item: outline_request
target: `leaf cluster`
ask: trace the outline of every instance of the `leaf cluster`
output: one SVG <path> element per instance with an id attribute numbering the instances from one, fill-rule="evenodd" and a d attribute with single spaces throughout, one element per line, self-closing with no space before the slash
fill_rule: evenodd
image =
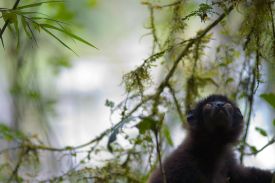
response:
<path id="1" fill-rule="evenodd" d="M 19 49 L 20 43 L 20 36 L 23 36 L 21 32 L 21 27 L 27 37 L 32 40 L 38 44 L 37 38 L 36 37 L 36 33 L 44 32 L 60 43 L 65 47 L 75 53 L 73 49 L 64 42 L 60 37 L 56 35 L 53 31 L 61 33 L 68 36 L 74 40 L 76 40 L 94 48 L 96 48 L 95 46 L 77 35 L 66 29 L 66 23 L 58 20 L 53 19 L 46 15 L 36 10 L 36 9 L 44 4 L 59 3 L 65 3 L 62 1 L 40 1 L 42 2 L 37 2 L 24 5 L 18 5 L 10 9 L 6 8 L 2 8 L 0 11 L 2 14 L 1 19 L 2 17 L 5 23 L 1 31 L 1 35 L 0 35 L 3 47 L 4 47 L 3 34 L 7 26 L 13 35 L 13 36 L 17 37 L 17 46 Z M 20 1 L 15 1 L 19 4 Z"/>

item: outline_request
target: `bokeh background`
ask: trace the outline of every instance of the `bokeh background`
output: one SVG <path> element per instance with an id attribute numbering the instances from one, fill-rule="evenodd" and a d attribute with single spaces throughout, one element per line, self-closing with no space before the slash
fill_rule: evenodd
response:
<path id="1" fill-rule="evenodd" d="M 14 129 L 22 131 L 26 134 L 33 136 L 54 147 L 75 146 L 83 144 L 96 137 L 102 132 L 117 123 L 121 117 L 117 114 L 111 115 L 110 109 L 105 105 L 107 100 L 117 104 L 128 96 L 123 84 L 123 75 L 134 69 L 152 54 L 152 36 L 148 28 L 150 12 L 148 8 L 143 2 L 136 0 L 119 0 L 115 1 L 99 0 L 65 0 L 63 4 L 50 3 L 35 7 L 35 11 L 39 11 L 54 19 L 64 21 L 66 26 L 73 32 L 96 46 L 98 50 L 94 48 L 73 40 L 69 36 L 59 35 L 78 55 L 67 49 L 55 39 L 51 39 L 45 32 L 36 33 L 37 45 L 34 40 L 30 41 L 22 36 L 20 50 L 16 50 L 17 38 L 13 33 L 7 32 L 4 35 L 5 48 L 0 48 L 0 122 Z M 270 134 L 274 134 L 274 127 L 271 122 L 275 117 L 274 109 L 258 96 L 262 93 L 268 93 L 275 92 L 274 64 L 264 63 L 261 67 L 262 79 L 265 83 L 261 83 L 255 95 L 254 110 L 252 114 L 250 130 L 248 141 L 252 143 L 259 148 L 266 144 L 268 137 L 264 137 L 260 134 L 255 132 L 255 127 L 259 126 L 264 129 Z M 40 178 L 47 178 L 69 169 L 80 161 L 81 155 L 75 158 L 68 158 L 60 165 L 52 153 L 46 155 Z M 275 146 L 271 145 L 256 156 L 250 156 L 245 158 L 244 164 L 274 170 L 275 166 Z M 167 149 L 168 153 L 177 146 L 183 139 L 185 132 L 179 120 L 172 120 L 178 115 L 174 114 L 169 123 L 174 146 Z M 190 18 L 185 36 L 192 36 L 208 22 L 202 22 L 200 18 Z M 152 69 L 153 82 L 158 83 L 162 78 L 162 73 L 168 69 L 157 66 Z M 236 12 L 230 18 L 232 32 L 240 18 Z M 163 30 L 170 24 L 163 15 L 159 15 L 159 23 Z M 0 150 L 12 146 L 12 144 L 0 139 Z M 12 7 L 14 2 L 1 0 L 0 7 Z M 187 6 L 193 11 L 201 1 L 194 1 Z M 201 93 L 201 97 L 205 97 L 214 90 L 207 90 Z M 213 54 L 209 48 L 205 56 L 211 58 Z M 135 135 L 138 130 L 134 128 L 128 132 Z M 23 4 L 31 3 L 31 0 L 23 0 Z M 167 33 L 162 32 L 158 35 L 166 37 Z M 122 139 L 118 139 L 118 142 L 128 144 Z M 240 108 L 244 109 L 244 103 L 240 102 Z M 107 146 L 107 139 L 101 143 Z M 163 1 L 154 1 L 154 3 L 163 3 Z M 98 160 L 106 155 L 99 155 Z M 1 19 L 1 25 L 5 21 Z"/>

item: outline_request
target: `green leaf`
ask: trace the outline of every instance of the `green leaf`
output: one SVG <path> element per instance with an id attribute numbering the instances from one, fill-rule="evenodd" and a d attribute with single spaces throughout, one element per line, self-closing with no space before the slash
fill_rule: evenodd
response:
<path id="1" fill-rule="evenodd" d="M 49 62 L 53 65 L 53 68 L 56 73 L 58 73 L 60 69 L 65 68 L 70 68 L 72 65 L 71 60 L 69 59 L 65 56 L 54 56 L 51 58 L 49 58 Z"/>
<path id="2" fill-rule="evenodd" d="M 14 23 L 15 30 L 17 35 L 17 48 L 19 48 L 19 45 L 20 45 L 20 33 L 19 33 L 19 26 L 18 26 L 18 21 L 16 17 L 16 21 Z M 16 16 L 17 17 L 17 16 Z"/>
<path id="3" fill-rule="evenodd" d="M 232 82 L 234 81 L 234 79 L 230 77 L 231 78 L 227 78 L 226 82 L 225 80 L 225 85 L 227 85 Z"/>
<path id="4" fill-rule="evenodd" d="M 0 124 L 0 139 L 1 137 L 3 138 L 7 141 L 11 141 L 19 139 L 23 139 L 25 138 L 24 134 L 18 131 L 15 131 L 11 129 L 11 128 L 4 124 Z"/>
<path id="5" fill-rule="evenodd" d="M 13 23 L 17 22 L 17 17 L 16 13 L 9 11 L 4 11 L 6 12 L 2 12 L 2 15 L 5 22 L 9 21 L 10 24 Z"/>
<path id="6" fill-rule="evenodd" d="M 17 9 L 23 9 L 27 8 L 36 7 L 46 3 L 62 3 L 65 1 L 42 1 L 44 2 L 35 3 L 22 6 L 17 7 Z"/>
<path id="7" fill-rule="evenodd" d="M 273 93 L 264 93 L 259 96 L 266 101 L 268 103 L 274 108 L 275 108 L 275 94 Z"/>
<path id="8" fill-rule="evenodd" d="M 69 36 L 81 42 L 97 49 L 96 47 L 87 41 L 76 35 L 67 31 L 64 29 L 59 28 L 52 25 L 46 24 L 40 24 L 41 27 L 46 28 L 53 29 L 61 32 L 68 35 Z"/>
<path id="9" fill-rule="evenodd" d="M 115 104 L 114 102 L 107 99 L 106 98 L 105 105 L 106 106 L 112 108 L 116 105 Z"/>
<path id="10" fill-rule="evenodd" d="M 164 125 L 163 128 L 163 132 L 166 139 L 169 145 L 171 146 L 175 145 L 173 143 L 173 141 L 171 137 L 170 131 L 167 125 Z"/>
<path id="11" fill-rule="evenodd" d="M 201 3 L 199 6 L 199 11 L 206 12 L 212 9 L 212 6 L 208 4 L 204 3 Z"/>
<path id="12" fill-rule="evenodd" d="M 3 138 L 7 141 L 12 141 L 14 139 L 12 135 L 10 134 L 12 134 L 12 130 L 7 126 L 3 124 L 0 124 L 0 139 L 1 137 Z"/>
<path id="13" fill-rule="evenodd" d="M 9 11 L 4 11 L 6 12 L 2 12 L 2 15 L 5 22 L 8 22 L 8 27 L 13 30 L 11 25 L 15 26 L 14 27 L 15 32 L 17 37 L 17 48 L 19 47 L 20 39 L 19 29 L 18 25 L 17 14 L 15 12 Z M 4 46 L 3 41 L 1 36 L 1 40 L 4 48 Z"/>
<path id="14" fill-rule="evenodd" d="M 275 128 L 275 118 L 273 121 L 273 125 Z"/>
<path id="15" fill-rule="evenodd" d="M 234 50 L 233 55 L 235 58 L 240 58 L 241 54 L 240 51 L 235 51 Z"/>
<path id="16" fill-rule="evenodd" d="M 2 36 L 0 37 L 3 48 L 5 48 L 3 37 Z"/>
<path id="17" fill-rule="evenodd" d="M 258 150 L 257 149 L 255 146 L 249 146 L 250 150 L 253 154 L 256 154 Z"/>
<path id="18" fill-rule="evenodd" d="M 258 131 L 261 135 L 266 137 L 267 136 L 267 132 L 263 129 L 259 127 L 256 127 L 255 130 Z"/>
<path id="19" fill-rule="evenodd" d="M 149 117 L 145 117 L 141 122 L 136 125 L 136 126 L 139 130 L 140 134 L 144 134 L 147 130 L 152 130 L 153 132 L 156 128 L 156 126 L 158 122 Z"/>
<path id="20" fill-rule="evenodd" d="M 46 14 L 41 13 L 34 11 L 26 11 L 16 10 L 11 11 L 14 12 L 17 14 L 21 15 L 21 16 L 25 15 L 34 14 L 39 14 L 47 16 Z M 28 17 L 32 19 L 34 17 Z"/>
<path id="21" fill-rule="evenodd" d="M 74 149 L 73 148 L 72 146 L 66 146 L 65 149 L 70 151 Z"/>
<path id="22" fill-rule="evenodd" d="M 30 19 L 35 20 L 46 20 L 54 22 L 60 25 L 61 27 L 62 25 L 60 24 L 68 24 L 62 21 L 57 20 L 49 18 L 41 17 L 33 17 Z"/>
<path id="23" fill-rule="evenodd" d="M 97 0 L 88 0 L 88 2 L 87 3 L 89 7 L 93 7 L 97 4 Z"/>
<path id="24" fill-rule="evenodd" d="M 33 100 L 39 100 L 41 97 L 41 93 L 39 91 L 31 90 L 29 91 L 27 91 L 26 96 Z"/>
<path id="25" fill-rule="evenodd" d="M 58 20 L 57 20 L 50 18 L 48 18 L 48 15 L 38 12 L 34 11 L 22 11 L 18 10 L 16 11 L 12 11 L 14 12 L 22 17 L 27 18 L 32 21 L 35 20 L 46 20 L 58 23 L 59 24 L 68 24 L 62 21 Z M 45 17 L 39 17 L 37 16 L 27 17 L 24 15 L 28 15 L 30 14 L 37 14 L 43 16 L 47 16 Z"/>
<path id="26" fill-rule="evenodd" d="M 24 17 L 22 15 L 21 18 L 21 22 L 25 33 L 31 40 L 32 36 L 31 34 L 27 29 L 27 24 L 28 24 Z"/>
<path id="27" fill-rule="evenodd" d="M 64 46 L 77 55 L 77 54 L 74 50 L 64 43 L 64 42 L 51 32 L 45 28 L 43 27 L 41 27 L 44 31 L 53 37 L 58 41 Z"/>
<path id="28" fill-rule="evenodd" d="M 135 139 L 135 144 L 137 144 L 138 145 L 143 143 L 143 140 L 139 138 Z"/>

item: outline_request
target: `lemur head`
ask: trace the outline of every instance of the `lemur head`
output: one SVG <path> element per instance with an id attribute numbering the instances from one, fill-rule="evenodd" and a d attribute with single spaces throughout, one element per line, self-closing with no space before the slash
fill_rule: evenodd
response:
<path id="1" fill-rule="evenodd" d="M 243 124 L 243 117 L 238 107 L 231 101 L 225 96 L 221 95 L 211 95 L 205 99 L 198 102 L 196 106 L 193 110 L 189 111 L 187 116 L 187 120 L 191 128 L 191 130 L 200 131 L 200 133 L 209 134 L 224 134 L 224 136 L 229 136 L 236 140 L 240 134 L 242 130 Z"/>

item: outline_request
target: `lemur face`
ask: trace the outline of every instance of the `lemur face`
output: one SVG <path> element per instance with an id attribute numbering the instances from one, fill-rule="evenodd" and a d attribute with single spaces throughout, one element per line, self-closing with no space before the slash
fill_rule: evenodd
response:
<path id="1" fill-rule="evenodd" d="M 229 103 L 225 101 L 218 100 L 216 101 L 207 102 L 202 108 L 203 119 L 204 123 L 208 123 L 206 125 L 213 128 L 217 127 L 222 128 L 229 128 L 232 126 L 233 122 L 233 114 L 234 110 L 232 104 Z"/>
<path id="2" fill-rule="evenodd" d="M 187 119 L 190 125 L 198 129 L 202 129 L 209 131 L 209 132 L 221 130 L 222 131 L 231 131 L 235 129 L 237 129 L 239 132 L 242 127 L 243 121 L 243 117 L 238 107 L 226 97 L 221 95 L 212 95 L 199 102 L 193 110 L 188 114 L 188 118 Z"/>

